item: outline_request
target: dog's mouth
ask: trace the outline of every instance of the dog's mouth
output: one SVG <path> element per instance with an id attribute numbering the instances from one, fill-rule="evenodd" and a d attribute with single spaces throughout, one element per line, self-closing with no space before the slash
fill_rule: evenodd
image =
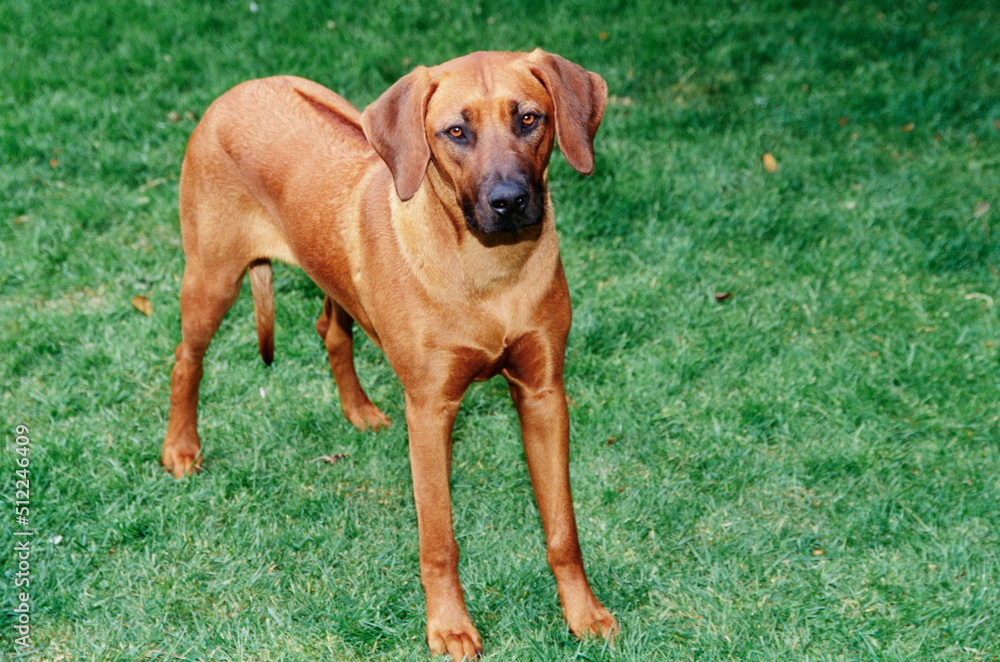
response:
<path id="1" fill-rule="evenodd" d="M 464 217 L 468 227 L 473 231 L 485 234 L 508 233 L 515 233 L 525 228 L 540 224 L 542 220 L 542 214 L 514 214 L 506 216 L 500 216 L 496 214 L 486 214 L 490 217 L 484 220 L 475 213 L 476 204 L 467 206 L 464 210 Z"/>

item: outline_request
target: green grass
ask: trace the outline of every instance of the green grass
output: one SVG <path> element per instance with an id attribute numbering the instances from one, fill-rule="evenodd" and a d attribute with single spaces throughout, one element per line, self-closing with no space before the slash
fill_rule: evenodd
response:
<path id="1" fill-rule="evenodd" d="M 14 654 L 14 427 L 31 427 L 32 637 L 38 649 L 24 660 L 427 660 L 401 388 L 381 355 L 363 337 L 357 341 L 361 381 L 395 424 L 386 434 L 358 433 L 344 420 L 313 323 L 321 308 L 320 292 L 299 271 L 276 268 L 277 360 L 269 370 L 258 359 L 248 291 L 230 313 L 209 354 L 201 397 L 205 471 L 193 480 L 173 481 L 156 465 L 166 421 L 172 351 L 179 340 L 178 293 L 183 266 L 176 207 L 178 169 L 187 137 L 210 100 L 244 79 L 286 72 L 316 79 L 362 107 L 416 64 L 432 64 L 481 48 L 551 50 L 605 76 L 613 96 L 597 142 L 597 172 L 583 179 L 555 155 L 551 175 L 564 261 L 575 305 L 566 372 L 572 415 L 574 494 L 588 570 L 598 594 L 622 621 L 622 639 L 613 651 L 572 639 L 561 619 L 511 405 L 499 380 L 471 388 L 456 426 L 453 496 L 469 609 L 484 638 L 487 660 L 1000 660 L 1000 87 L 1000 9 L 987 2 L 721 2 L 345 3 L 211 3 L 150 2 L 50 3 L 1 0 L 0 61 L 0 409 L 5 440 L 0 463 L 4 499 L 0 652 Z M 135 294 L 150 297 L 155 313 L 146 318 L 129 303 Z M 781 170 L 770 175 L 760 166 L 763 152 L 774 153 Z M 312 460 L 334 452 L 350 455 L 333 466 Z"/>

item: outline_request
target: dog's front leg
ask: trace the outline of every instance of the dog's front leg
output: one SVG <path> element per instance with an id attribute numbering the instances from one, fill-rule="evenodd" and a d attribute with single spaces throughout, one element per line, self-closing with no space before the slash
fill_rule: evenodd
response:
<path id="1" fill-rule="evenodd" d="M 460 403 L 433 389 L 406 392 L 406 416 L 408 428 L 410 457 L 419 533 L 421 581 L 425 591 L 427 614 L 427 641 L 434 654 L 448 653 L 457 662 L 477 658 L 482 650 L 481 638 L 469 618 L 457 569 L 459 552 L 453 529 L 449 482 L 451 461 L 451 432 Z"/>
<path id="2" fill-rule="evenodd" d="M 554 575 L 564 615 L 573 633 L 578 637 L 595 636 L 605 639 L 614 637 L 618 630 L 617 622 L 595 597 L 585 574 L 572 501 L 569 474 L 569 424 L 567 403 L 562 376 L 562 357 L 554 355 L 538 362 L 537 354 L 530 363 L 547 368 L 538 372 L 546 376 L 515 370 L 505 372 L 521 424 L 524 449 L 530 475 L 546 538 L 548 563 Z"/>

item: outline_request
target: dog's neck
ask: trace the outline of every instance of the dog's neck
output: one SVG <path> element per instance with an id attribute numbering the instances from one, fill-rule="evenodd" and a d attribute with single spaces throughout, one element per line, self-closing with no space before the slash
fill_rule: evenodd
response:
<path id="1" fill-rule="evenodd" d="M 460 286 L 477 295 L 488 295 L 490 291 L 499 290 L 522 278 L 531 277 L 538 261 L 531 259 L 551 251 L 554 257 L 558 252 L 552 218 L 551 207 L 547 199 L 545 218 L 541 224 L 525 228 L 517 233 L 484 234 L 471 229 L 466 222 L 453 188 L 431 160 L 421 187 L 410 201 L 404 203 L 394 196 L 392 203 L 403 251 L 415 272 L 431 291 L 448 291 Z M 430 207 L 438 207 L 440 214 L 427 213 Z M 435 219 L 448 219 L 450 223 L 431 223 Z M 412 210 L 422 210 L 419 215 Z"/>

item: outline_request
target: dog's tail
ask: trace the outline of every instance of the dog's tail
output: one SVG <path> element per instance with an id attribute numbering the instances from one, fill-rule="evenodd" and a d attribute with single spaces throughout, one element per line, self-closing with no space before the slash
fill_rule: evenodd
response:
<path id="1" fill-rule="evenodd" d="M 270 366 L 273 360 L 274 346 L 274 322 L 275 312 L 271 260 L 263 259 L 251 263 L 249 270 L 254 306 L 255 318 L 260 354 L 265 364 Z"/>

